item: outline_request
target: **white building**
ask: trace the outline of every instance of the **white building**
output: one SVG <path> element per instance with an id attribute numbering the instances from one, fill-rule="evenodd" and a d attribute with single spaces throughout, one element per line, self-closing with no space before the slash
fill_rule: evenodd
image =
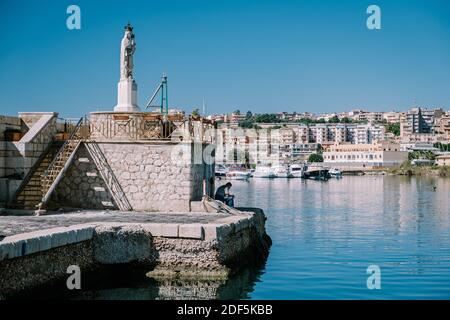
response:
<path id="1" fill-rule="evenodd" d="M 390 167 L 399 165 L 408 159 L 408 152 L 400 151 L 400 145 L 398 144 L 383 141 L 369 144 L 336 144 L 329 147 L 327 149 L 323 154 L 324 160 L 324 165 L 330 165 L 334 167 L 338 166 L 345 167 Z"/>

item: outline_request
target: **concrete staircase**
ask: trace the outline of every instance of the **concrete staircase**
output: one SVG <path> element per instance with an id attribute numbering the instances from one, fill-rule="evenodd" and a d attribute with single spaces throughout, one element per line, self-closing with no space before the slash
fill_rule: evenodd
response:
<path id="1" fill-rule="evenodd" d="M 83 118 L 81 118 L 71 133 L 69 139 L 64 142 L 61 147 L 61 143 L 53 142 L 46 153 L 38 161 L 37 165 L 31 168 L 30 172 L 24 180 L 16 195 L 15 200 L 11 206 L 18 208 L 34 210 L 39 210 L 43 209 L 49 200 L 52 193 L 68 168 L 83 138 L 82 131 Z"/>
<path id="2" fill-rule="evenodd" d="M 42 183 L 42 175 L 48 168 L 53 159 L 57 153 L 61 146 L 61 142 L 53 142 L 49 148 L 44 156 L 37 165 L 33 171 L 33 167 L 30 173 L 30 177 L 23 182 L 24 184 L 23 188 L 19 189 L 14 202 L 13 203 L 13 207 L 17 208 L 35 210 L 37 206 L 42 200 L 43 194 Z"/>
<path id="3" fill-rule="evenodd" d="M 81 118 L 71 133 L 69 139 L 65 141 L 55 157 L 48 167 L 41 176 L 42 196 L 41 201 L 38 206 L 38 211 L 43 210 L 50 199 L 52 193 L 64 175 L 70 164 L 78 148 L 85 137 L 83 135 L 83 118 Z"/>

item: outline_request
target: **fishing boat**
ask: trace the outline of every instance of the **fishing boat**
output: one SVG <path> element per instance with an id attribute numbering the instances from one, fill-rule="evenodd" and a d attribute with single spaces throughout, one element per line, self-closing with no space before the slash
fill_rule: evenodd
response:
<path id="1" fill-rule="evenodd" d="M 276 178 L 287 178 L 289 173 L 287 168 L 285 166 L 280 165 L 272 167 L 274 174 Z"/>
<path id="2" fill-rule="evenodd" d="M 339 178 L 343 177 L 342 176 L 342 172 L 338 169 L 334 168 L 335 169 L 330 169 L 329 171 L 330 177 Z"/>
<path id="3" fill-rule="evenodd" d="M 298 164 L 292 164 L 289 169 L 288 177 L 291 178 L 301 178 L 303 174 L 303 166 Z"/>
<path id="4" fill-rule="evenodd" d="M 253 171 L 253 177 L 258 178 L 274 178 L 276 177 L 274 172 L 272 168 L 268 166 L 257 166 L 255 169 L 254 173 Z"/>
<path id="5" fill-rule="evenodd" d="M 315 180 L 322 181 L 327 181 L 329 180 L 331 176 L 330 177 L 329 169 L 321 168 L 313 167 L 315 168 L 309 168 L 304 172 L 302 177 L 305 179 Z"/>

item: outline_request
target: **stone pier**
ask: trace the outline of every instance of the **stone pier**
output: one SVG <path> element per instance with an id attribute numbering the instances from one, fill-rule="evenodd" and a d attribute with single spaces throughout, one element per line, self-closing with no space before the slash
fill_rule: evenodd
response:
<path id="1" fill-rule="evenodd" d="M 265 215 L 261 210 L 252 208 L 241 208 L 241 214 L 233 215 L 222 213 L 153 213 L 90 211 L 42 216 L 0 216 L 0 233 L 4 238 L 0 238 L 0 297 L 6 298 L 11 295 L 67 277 L 66 268 L 71 265 L 79 265 L 82 271 L 91 271 L 103 265 L 111 265 L 136 263 L 148 266 L 148 276 L 157 279 L 225 279 L 252 259 L 266 259 L 271 242 L 265 231 Z"/>

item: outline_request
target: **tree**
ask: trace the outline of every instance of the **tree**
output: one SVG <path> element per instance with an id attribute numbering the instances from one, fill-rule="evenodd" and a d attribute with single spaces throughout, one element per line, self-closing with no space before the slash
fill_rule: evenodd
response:
<path id="1" fill-rule="evenodd" d="M 196 117 L 200 116 L 200 113 L 198 108 L 195 109 L 194 108 L 191 114 L 192 116 Z"/>
<path id="2" fill-rule="evenodd" d="M 323 162 L 323 160 L 324 160 L 322 155 L 316 154 L 311 154 L 308 159 L 308 162 L 312 163 L 315 162 Z"/>
<path id="3" fill-rule="evenodd" d="M 253 115 L 251 111 L 247 111 L 246 115 L 246 119 L 249 119 L 253 117 Z"/>
<path id="4" fill-rule="evenodd" d="M 352 120 L 351 119 L 347 117 L 343 117 L 340 122 L 343 123 L 352 123 Z"/>
<path id="5" fill-rule="evenodd" d="M 253 128 L 253 121 L 252 121 L 248 119 L 244 120 L 238 122 L 238 126 L 244 128 L 248 129 Z"/>
<path id="6" fill-rule="evenodd" d="M 262 114 L 257 116 L 256 115 L 255 122 L 260 123 L 272 123 L 281 122 L 275 114 Z"/>
<path id="7" fill-rule="evenodd" d="M 445 151 L 446 152 L 450 151 L 450 144 L 446 144 L 439 142 L 438 142 L 433 145 L 435 148 L 439 148 L 441 151 Z"/>
<path id="8" fill-rule="evenodd" d="M 413 151 L 408 154 L 408 158 L 409 160 L 420 159 L 435 160 L 436 156 L 432 151 Z"/>
<path id="9" fill-rule="evenodd" d="M 241 113 L 239 109 L 238 109 L 234 111 L 233 114 L 238 115 L 242 114 Z"/>
<path id="10" fill-rule="evenodd" d="M 400 136 L 400 122 L 395 122 L 397 123 L 391 123 L 387 124 L 386 128 L 387 132 L 391 132 L 392 133 L 396 136 Z"/>
<path id="11" fill-rule="evenodd" d="M 339 119 L 336 115 L 332 117 L 327 121 L 330 123 L 340 123 L 340 119 Z"/>

